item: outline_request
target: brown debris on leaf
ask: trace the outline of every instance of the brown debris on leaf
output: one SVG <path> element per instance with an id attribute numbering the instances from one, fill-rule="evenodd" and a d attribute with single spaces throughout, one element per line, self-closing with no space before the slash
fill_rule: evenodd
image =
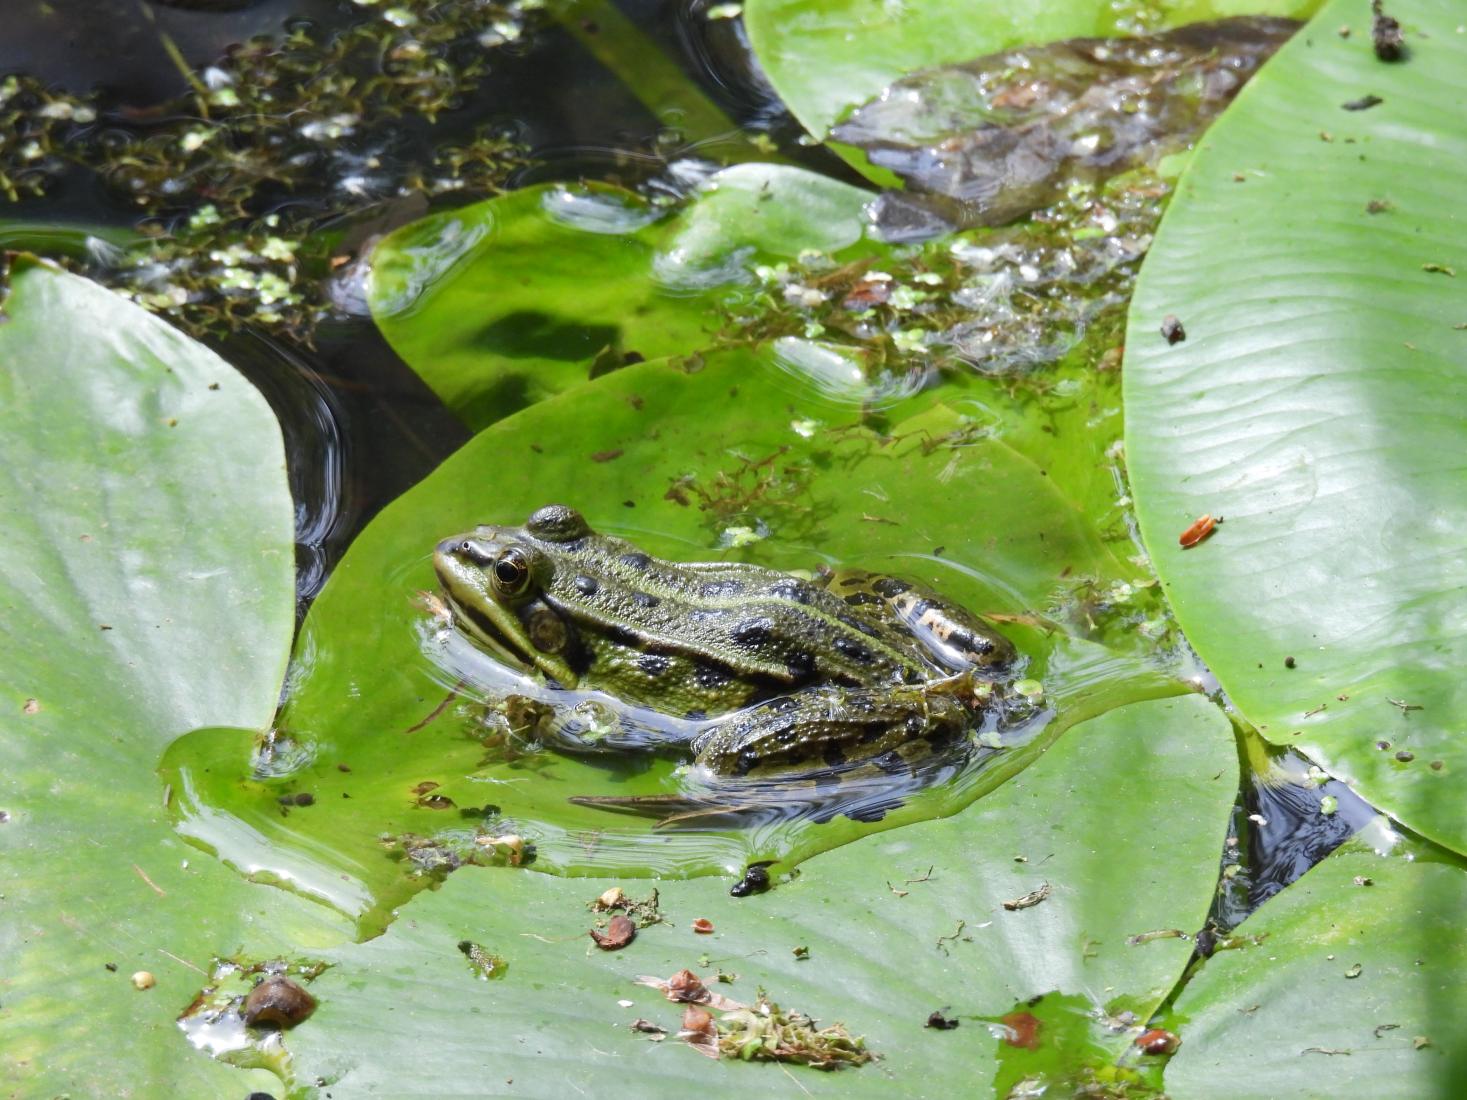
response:
<path id="1" fill-rule="evenodd" d="M 604 892 L 588 906 L 593 912 L 609 912 L 620 911 L 633 920 L 638 928 L 643 928 L 662 922 L 664 918 L 660 911 L 659 893 L 655 888 L 648 897 L 639 901 L 630 897 L 619 887 L 612 887 Z"/>
<path id="2" fill-rule="evenodd" d="M 720 1011 L 729 1011 L 746 1008 L 744 1004 L 710 990 L 701 978 L 687 968 L 667 979 L 645 976 L 638 977 L 635 983 L 657 989 L 670 1001 L 681 1003 L 703 1004 Z"/>
<path id="3" fill-rule="evenodd" d="M 717 1059 L 720 1053 L 718 1029 L 711 1014 L 699 1006 L 690 1004 L 686 1006 L 680 1031 L 677 1036 L 699 1052 L 711 1058 Z"/>
<path id="4" fill-rule="evenodd" d="M 619 913 L 610 920 L 604 932 L 593 928 L 589 934 L 598 947 L 604 950 L 617 950 L 629 944 L 636 936 L 637 926 L 631 919 Z"/>
<path id="5" fill-rule="evenodd" d="M 1008 911 L 1016 911 L 1032 907 L 1039 904 L 1051 894 L 1051 885 L 1045 881 L 1037 889 L 1018 898 L 1002 902 L 1002 907 Z"/>
<path id="6" fill-rule="evenodd" d="M 1374 52 L 1380 61 L 1393 62 L 1400 60 L 1405 54 L 1405 44 L 1400 24 L 1395 18 L 1383 12 L 1381 0 L 1372 0 L 1372 40 Z"/>
<path id="7" fill-rule="evenodd" d="M 693 921 L 691 926 L 693 931 L 698 934 L 708 935 L 714 933 L 714 926 L 712 922 L 706 918 L 698 918 Z"/>
<path id="8" fill-rule="evenodd" d="M 667 1032 L 665 1028 L 644 1018 L 637 1018 L 629 1026 L 632 1031 L 648 1035 L 651 1041 L 660 1042 L 666 1038 Z"/>
<path id="9" fill-rule="evenodd" d="M 797 1063 L 825 1070 L 866 1063 L 877 1057 L 865 1047 L 863 1038 L 853 1036 L 839 1023 L 821 1029 L 813 1019 L 801 1013 L 784 1011 L 761 992 L 752 1008 L 713 991 L 692 971 L 685 969 L 668 979 L 640 976 L 636 983 L 661 990 L 668 1000 L 687 1004 L 679 1037 L 707 1056 Z M 710 1010 L 722 1013 L 715 1023 Z"/>
<path id="10" fill-rule="evenodd" d="M 293 1027 L 309 1017 L 317 1006 L 316 998 L 301 985 L 287 977 L 272 974 L 254 987 L 244 1001 L 241 1014 L 248 1026 L 271 1026 L 283 1029 Z"/>

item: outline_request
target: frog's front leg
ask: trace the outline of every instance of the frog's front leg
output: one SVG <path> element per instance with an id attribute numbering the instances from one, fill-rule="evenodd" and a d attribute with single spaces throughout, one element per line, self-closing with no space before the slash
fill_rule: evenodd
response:
<path id="1" fill-rule="evenodd" d="M 818 686 L 756 704 L 720 722 L 711 723 L 691 741 L 696 763 L 718 776 L 736 778 L 811 772 L 871 762 L 899 750 L 903 753 L 924 744 L 935 749 L 955 742 L 975 725 L 979 696 L 975 691 L 971 671 L 921 686 L 862 689 Z"/>

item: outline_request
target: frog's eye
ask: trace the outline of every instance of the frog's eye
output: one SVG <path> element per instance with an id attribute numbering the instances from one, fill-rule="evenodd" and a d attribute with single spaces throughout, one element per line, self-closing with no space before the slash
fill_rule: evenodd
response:
<path id="1" fill-rule="evenodd" d="M 492 569 L 495 588 L 502 594 L 512 596 L 522 592 L 529 580 L 530 572 L 529 563 L 522 551 L 511 549 L 502 553 L 494 563 Z"/>

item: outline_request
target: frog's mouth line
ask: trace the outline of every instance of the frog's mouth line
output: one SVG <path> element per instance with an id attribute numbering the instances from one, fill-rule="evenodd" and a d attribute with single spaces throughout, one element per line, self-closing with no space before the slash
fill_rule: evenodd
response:
<path id="1" fill-rule="evenodd" d="M 512 668 L 529 671 L 530 667 L 523 654 L 513 648 L 492 618 L 473 606 L 460 601 L 446 583 L 443 588 L 447 604 L 459 629 L 493 657 Z"/>

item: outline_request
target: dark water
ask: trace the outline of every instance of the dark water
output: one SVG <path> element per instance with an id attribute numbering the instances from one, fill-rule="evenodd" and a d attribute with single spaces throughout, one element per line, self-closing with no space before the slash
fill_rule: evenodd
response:
<path id="1" fill-rule="evenodd" d="M 390 350 L 345 282 L 334 313 L 316 328 L 310 344 L 249 330 L 209 341 L 265 393 L 283 424 L 297 509 L 299 611 L 303 613 L 356 533 L 386 504 L 421 479 L 468 438 L 469 432 Z M 279 34 L 291 21 L 309 20 L 320 29 L 346 25 L 363 11 L 345 0 L 48 0 L 10 0 L 0 41 L 0 74 L 26 73 L 76 94 L 96 93 L 102 125 L 141 136 L 158 123 L 158 109 L 190 91 L 177 57 L 200 70 L 249 36 Z M 520 42 L 493 50 L 487 75 L 435 125 L 366 119 L 363 139 L 404 164 L 425 158 L 431 148 L 487 121 L 503 126 L 529 149 L 528 164 L 508 178 L 511 186 L 540 180 L 594 178 L 633 184 L 657 175 L 675 158 L 718 154 L 717 139 L 692 150 L 571 35 L 548 18 L 534 18 Z M 1246 767 L 1213 922 L 1225 930 L 1317 861 L 1372 816 L 1340 783 L 1327 787 L 1340 804 L 1332 816 L 1318 813 L 1319 793 L 1311 787 L 1268 784 Z M 742 129 L 770 134 L 785 155 L 837 178 L 852 179 L 845 165 L 820 148 L 798 145 L 799 128 L 757 74 L 736 21 L 707 21 L 676 3 L 641 0 L 620 9 Z M 127 228 L 136 223 L 136 207 L 89 172 L 74 168 L 58 178 L 46 196 L 0 208 L 4 221 Z M 264 197 L 253 213 L 305 210 L 346 240 L 425 212 L 432 203 L 407 203 L 377 193 L 345 203 L 329 173 L 318 184 Z M 456 206 L 462 197 L 434 201 Z"/>

